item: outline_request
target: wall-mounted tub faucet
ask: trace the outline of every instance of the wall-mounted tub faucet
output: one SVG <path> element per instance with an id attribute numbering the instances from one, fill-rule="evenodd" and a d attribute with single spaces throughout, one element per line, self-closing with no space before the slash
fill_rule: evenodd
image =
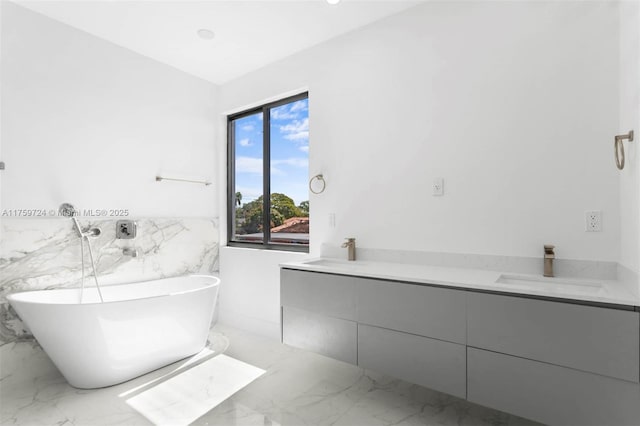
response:
<path id="1" fill-rule="evenodd" d="M 75 215 L 72 219 L 75 225 L 76 230 L 81 238 L 90 237 L 96 237 L 100 235 L 101 233 L 101 229 L 99 228 L 90 228 L 84 231 L 82 231 L 81 227 Z"/>
<path id="2" fill-rule="evenodd" d="M 138 253 L 137 249 L 133 248 L 126 247 L 125 249 L 124 247 L 122 252 L 124 256 L 130 256 L 133 258 L 138 257 Z"/>
<path id="3" fill-rule="evenodd" d="M 356 239 L 354 238 L 347 238 L 345 243 L 343 243 L 341 247 L 344 248 L 348 248 L 348 260 L 351 261 L 355 261 L 356 259 Z"/>
<path id="4" fill-rule="evenodd" d="M 554 277 L 553 266 L 553 260 L 555 259 L 555 255 L 554 250 L 555 246 L 551 245 L 544 245 L 544 277 Z"/>

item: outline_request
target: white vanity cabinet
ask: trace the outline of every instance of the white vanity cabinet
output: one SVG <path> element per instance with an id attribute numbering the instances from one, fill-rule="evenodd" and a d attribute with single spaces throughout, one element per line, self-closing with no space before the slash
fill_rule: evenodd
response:
<path id="1" fill-rule="evenodd" d="M 528 359 L 468 347 L 467 353 L 468 373 L 468 400 L 478 404 L 514 414 L 547 424 L 558 425 L 591 425 L 595 426 L 612 425 L 640 425 L 640 386 L 635 383 Z"/>
<path id="2" fill-rule="evenodd" d="M 640 379 L 639 361 L 640 357 L 640 324 L 637 312 L 598 307 L 481 293 L 468 292 L 467 316 L 468 320 L 467 344 L 474 347 L 571 368 L 638 383 Z"/>
<path id="3" fill-rule="evenodd" d="M 466 398 L 466 346 L 465 291 L 416 285 L 408 283 L 373 279 L 355 278 L 358 333 L 358 365 L 462 398 Z"/>
<path id="4" fill-rule="evenodd" d="M 465 297 L 464 292 L 439 288 L 418 286 L 406 283 L 282 269 L 281 278 L 282 340 L 286 344 L 319 353 L 463 398 L 466 397 Z"/>
<path id="5" fill-rule="evenodd" d="M 611 425 L 640 425 L 640 313 L 624 306 L 597 306 L 555 299 L 543 299 L 522 295 L 507 295 L 462 288 L 455 288 L 317 272 L 281 269 L 282 338 L 284 343 L 323 354 L 496 409 L 550 424 Z"/>
<path id="6" fill-rule="evenodd" d="M 375 279 L 355 278 L 355 282 L 357 302 L 357 322 L 380 327 L 461 344 L 466 344 L 466 318 L 465 314 L 466 292 L 443 288 L 418 285 L 401 282 L 393 282 Z"/>
<path id="7" fill-rule="evenodd" d="M 466 347 L 463 345 L 373 326 L 358 323 L 358 361 L 357 365 L 436 390 L 466 399 Z"/>
<path id="8" fill-rule="evenodd" d="M 356 302 L 355 278 L 346 276 L 330 275 L 283 269 L 281 269 L 281 292 L 282 340 L 285 344 L 319 353 L 348 363 L 357 364 L 357 343 Z"/>
<path id="9" fill-rule="evenodd" d="M 490 294 L 468 292 L 467 315 L 467 378 L 468 400 L 479 404 L 550 424 L 601 425 L 640 425 L 640 321 L 638 312 L 626 310 Z"/>
<path id="10" fill-rule="evenodd" d="M 357 364 L 357 324 L 352 321 L 348 321 L 291 307 L 282 307 L 282 339 L 283 343 L 324 355 L 352 364 Z"/>

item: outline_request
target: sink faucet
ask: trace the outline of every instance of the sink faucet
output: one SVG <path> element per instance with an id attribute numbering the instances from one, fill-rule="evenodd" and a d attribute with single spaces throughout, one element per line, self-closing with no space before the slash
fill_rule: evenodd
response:
<path id="1" fill-rule="evenodd" d="M 554 277 L 553 268 L 553 260 L 555 259 L 555 255 L 554 250 L 555 246 L 551 245 L 544 245 L 544 277 Z"/>
<path id="2" fill-rule="evenodd" d="M 348 248 L 348 260 L 351 261 L 355 261 L 356 259 L 356 252 L 355 254 L 356 246 L 356 239 L 354 238 L 347 238 L 345 243 L 343 243 L 341 247 L 344 248 Z"/>

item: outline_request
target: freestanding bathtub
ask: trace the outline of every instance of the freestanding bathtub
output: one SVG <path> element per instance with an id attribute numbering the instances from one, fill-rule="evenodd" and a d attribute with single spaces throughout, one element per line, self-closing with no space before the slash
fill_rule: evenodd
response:
<path id="1" fill-rule="evenodd" d="M 97 290 L 93 287 L 84 289 L 83 304 L 79 303 L 79 289 L 69 289 L 34 291 L 11 294 L 7 297 L 10 303 L 55 365 L 72 386 L 85 389 L 105 387 L 123 382 L 187 357 L 201 351 L 206 344 L 218 292 L 219 278 L 211 276 L 195 275 L 119 285 L 101 286 L 104 302 L 100 302 Z"/>

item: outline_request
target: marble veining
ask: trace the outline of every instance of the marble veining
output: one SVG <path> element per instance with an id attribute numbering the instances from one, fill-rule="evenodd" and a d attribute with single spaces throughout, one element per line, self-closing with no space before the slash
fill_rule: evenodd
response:
<path id="1" fill-rule="evenodd" d="M 135 218 L 138 226 L 137 238 L 130 240 L 116 240 L 115 235 L 115 219 L 99 219 L 79 218 L 83 228 L 100 227 L 102 234 L 90 240 L 94 251 L 100 284 L 105 285 L 164 278 L 194 273 L 211 273 L 218 270 L 218 219 L 166 218 Z M 65 218 L 3 218 L 0 249 L 0 344 L 33 338 L 7 303 L 5 295 L 20 291 L 79 287 L 81 279 L 80 242 L 70 219 Z M 136 248 L 139 254 L 136 258 L 123 255 L 122 250 L 126 247 Z M 88 254 L 85 249 L 85 274 L 90 275 L 91 269 Z M 93 286 L 91 279 L 86 281 L 86 285 Z"/>
<path id="2" fill-rule="evenodd" d="M 391 426 L 396 425 L 466 425 L 489 426 L 514 425 L 533 426 L 537 423 L 477 405 L 466 401 L 316 354 L 289 347 L 278 342 L 217 324 L 210 334 L 210 350 L 216 354 L 220 353 L 263 370 L 264 374 L 194 421 L 194 425 L 293 425 Z M 185 363 L 178 363 L 120 385 L 96 390 L 79 390 L 70 388 L 40 349 L 27 342 L 14 342 L 0 347 L 0 355 L 15 367 L 12 374 L 3 376 L 0 382 L 0 397 L 3 403 L 0 409 L 0 424 L 59 425 L 100 425 L 113 424 L 146 425 L 151 423 L 126 402 L 139 388 L 166 376 L 175 377 Z M 204 385 L 199 392 L 204 396 L 213 390 Z M 180 397 L 182 389 L 175 389 L 175 397 Z M 174 403 L 167 393 L 166 405 Z M 215 380 L 211 380 L 211 386 L 216 386 Z"/>

